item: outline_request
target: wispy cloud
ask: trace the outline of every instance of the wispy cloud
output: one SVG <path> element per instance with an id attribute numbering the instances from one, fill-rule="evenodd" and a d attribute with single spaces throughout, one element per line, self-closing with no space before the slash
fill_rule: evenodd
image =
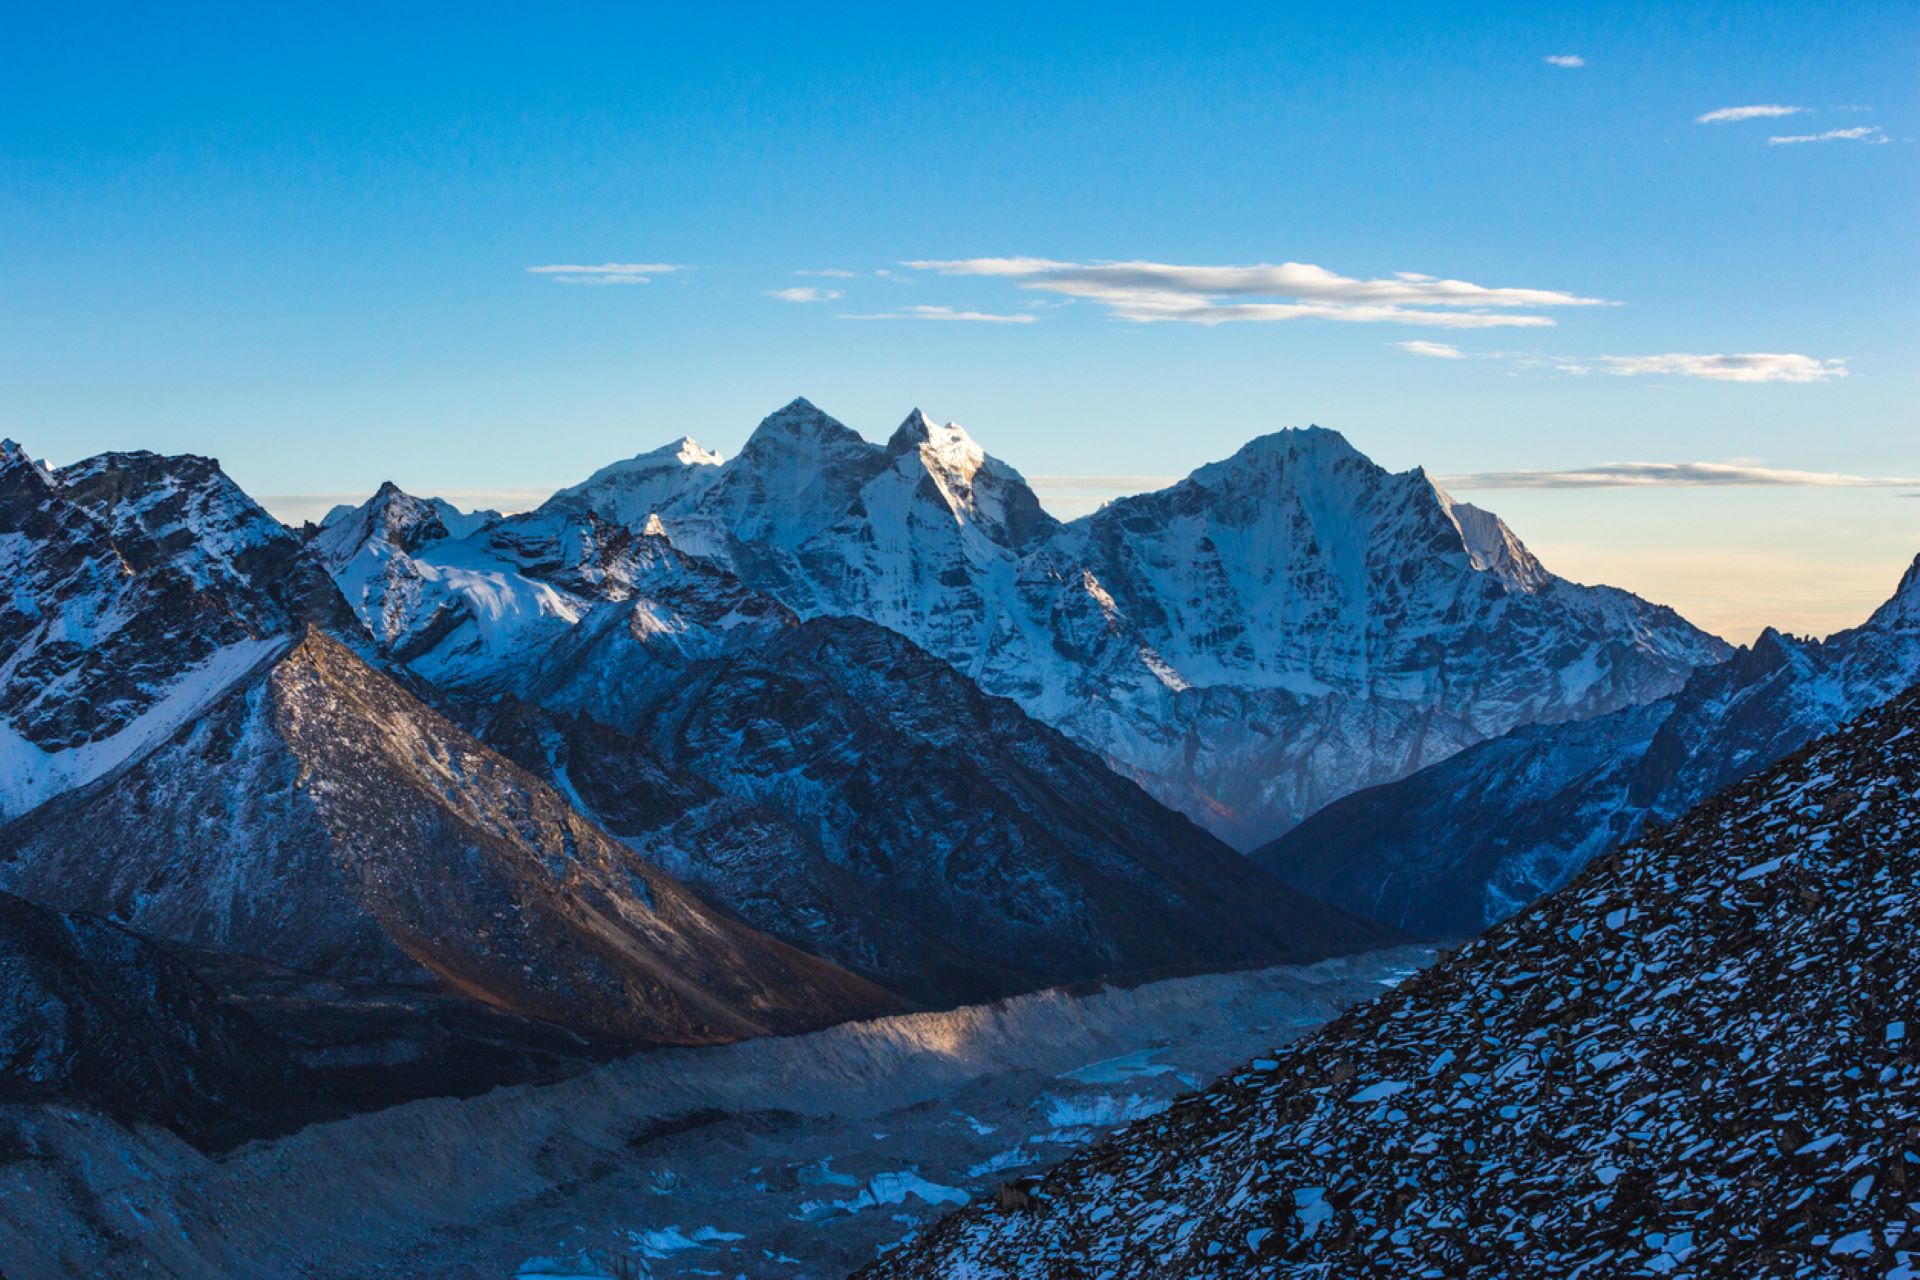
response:
<path id="1" fill-rule="evenodd" d="M 1311 318 L 1360 323 L 1391 323 L 1460 329 L 1551 326 L 1555 321 L 1541 314 L 1515 314 L 1516 309 L 1609 305 L 1605 300 L 1534 288 L 1493 287 L 1410 272 L 1379 279 L 1348 278 L 1313 264 L 1297 263 L 1215 266 L 1129 261 L 1081 263 L 1030 257 L 1004 257 L 951 260 L 912 260 L 901 265 L 944 275 L 1014 279 L 1020 287 L 1100 302 L 1115 318 L 1142 323 L 1170 321 L 1213 325 L 1237 321 L 1275 321 Z"/>
<path id="2" fill-rule="evenodd" d="M 1021 325 L 1035 323 L 1036 317 L 1030 314 L 1001 314 L 957 309 L 945 306 L 920 305 L 901 308 L 889 312 L 858 314 L 842 314 L 838 318 L 845 320 L 870 321 L 905 320 L 919 320 Z"/>
<path id="3" fill-rule="evenodd" d="M 852 271 L 838 268 L 825 268 L 809 270 L 795 270 L 792 275 L 800 277 L 847 279 L 854 278 L 856 273 Z"/>
<path id="4" fill-rule="evenodd" d="M 1849 376 L 1844 359 L 1821 359 L 1795 353 L 1759 353 L 1713 354 L 1667 353 L 1641 356 L 1601 356 L 1595 363 L 1606 372 L 1621 376 L 1671 374 L 1711 380 L 1751 383 L 1781 382 L 1811 383 Z"/>
<path id="5" fill-rule="evenodd" d="M 531 266 L 526 269 L 529 273 L 545 276 L 556 283 L 594 285 L 631 285 L 649 283 L 654 276 L 690 269 L 683 264 L 661 263 L 621 263 L 609 262 L 595 265 L 559 264 Z"/>
<path id="6" fill-rule="evenodd" d="M 1805 107 L 1776 104 L 1755 104 L 1716 109 L 1696 117 L 1696 123 L 1707 124 L 1736 122 L 1759 118 L 1774 118 L 1794 115 L 1807 111 Z"/>
<path id="7" fill-rule="evenodd" d="M 1744 486 L 1860 487 L 1905 487 L 1920 483 L 1911 478 L 1861 476 L 1843 473 L 1781 469 L 1741 464 L 1701 462 L 1612 462 L 1574 469 L 1497 471 L 1440 476 L 1441 484 L 1458 489 L 1522 489 Z"/>
<path id="8" fill-rule="evenodd" d="M 1586 61 L 1583 56 L 1567 54 L 1546 55 L 1543 61 L 1554 66 L 1564 68 L 1580 68 L 1586 66 Z"/>
<path id="9" fill-rule="evenodd" d="M 1465 359 L 1464 355 L 1456 346 L 1446 343 L 1422 340 L 1414 340 L 1392 344 L 1416 356 L 1453 360 Z"/>
<path id="10" fill-rule="evenodd" d="M 1770 146 L 1791 145 L 1837 141 L 1857 141 L 1869 144 L 1881 144 L 1891 142 L 1879 125 L 1828 130 L 1817 134 L 1770 136 L 1767 141 Z"/>
<path id="11" fill-rule="evenodd" d="M 815 303 L 841 299 L 845 293 L 841 290 L 807 286 L 809 287 L 792 287 L 765 291 L 764 296 L 792 303 Z"/>

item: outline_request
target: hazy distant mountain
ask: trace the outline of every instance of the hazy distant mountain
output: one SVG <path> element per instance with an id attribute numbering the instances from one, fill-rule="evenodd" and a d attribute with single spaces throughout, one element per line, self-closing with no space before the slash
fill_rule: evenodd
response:
<path id="1" fill-rule="evenodd" d="M 1790 637 L 1770 629 L 1730 661 L 1698 670 L 1673 697 L 1584 722 L 1521 728 L 1404 779 L 1340 800 L 1252 856 L 1307 892 L 1421 933 L 1456 936 L 1476 931 L 1563 883 L 1591 859 L 1632 835 L 1645 821 L 1668 821 L 1715 791 L 1797 749 L 1920 680 L 1920 562 L 1918 557 L 1889 600 L 1862 625 L 1821 640 Z"/>
<path id="2" fill-rule="evenodd" d="M 1700 1275 L 1773 1276 L 1905 1275 L 1912 1256 L 1912 1172 L 1920 1158 L 1920 1075 L 1910 1014 L 1920 988 L 1920 692 L 1916 689 L 1803 751 L 1762 769 L 1390 993 L 1073 1158 L 1003 1202 L 967 1207 L 873 1265 L 864 1275 L 1191 1277 Z"/>
<path id="3" fill-rule="evenodd" d="M 1317 428 L 1265 436 L 1165 491 L 1122 499 L 1065 526 L 1046 514 L 1018 472 L 984 453 L 963 430 L 912 414 L 885 445 L 871 444 L 801 399 L 764 420 L 738 456 L 723 463 L 687 441 L 604 470 L 548 505 L 661 530 L 681 549 L 723 565 L 804 616 L 853 615 L 890 627 L 1099 753 L 1164 800 L 1235 843 L 1257 844 L 1342 794 L 1403 775 L 1516 725 L 1588 717 L 1670 694 L 1695 666 L 1724 657 L 1728 647 L 1668 611 L 1611 588 L 1579 586 L 1550 575 L 1494 516 L 1449 498 L 1419 470 L 1396 475 L 1374 466 L 1335 433 Z"/>

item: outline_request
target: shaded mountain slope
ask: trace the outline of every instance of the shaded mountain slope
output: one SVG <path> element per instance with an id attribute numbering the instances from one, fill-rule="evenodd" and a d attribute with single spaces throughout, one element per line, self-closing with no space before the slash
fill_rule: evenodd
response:
<path id="1" fill-rule="evenodd" d="M 1583 722 L 1524 728 L 1476 746 L 1403 780 L 1344 797 L 1251 857 L 1297 886 L 1353 910 L 1434 936 L 1471 934 L 1555 887 L 1645 824 L 1670 820 L 1713 792 L 1767 765 L 1920 680 L 1920 565 L 1918 558 L 1889 600 L 1863 624 L 1820 641 L 1767 632 L 1728 662 L 1700 669 L 1674 697 Z"/>
<path id="2" fill-rule="evenodd" d="M 597 821 L 745 922 L 923 1000 L 952 1004 L 1063 982 L 1280 963 L 1376 945 L 1391 934 L 1302 899 L 1105 767 L 1099 759 L 890 630 L 854 617 L 819 617 L 802 624 L 790 609 L 658 536 L 609 523 L 581 496 L 502 521 L 465 540 L 449 540 L 432 505 L 388 487 L 312 541 L 374 633 L 489 742 L 542 776 Z M 653 484 L 659 458 L 639 471 Z"/>
<path id="3" fill-rule="evenodd" d="M 948 1002 L 988 998 L 1059 982 L 1265 965 L 1385 945 L 1391 933 L 1301 897 L 1077 746 L 890 631 L 856 619 L 823 618 L 777 631 L 758 645 L 695 665 L 640 710 L 610 727 L 592 718 L 607 705 L 596 698 L 557 698 L 540 727 L 507 724 L 496 708 L 493 731 L 530 763 L 541 759 L 606 826 L 751 924 L 920 998 Z"/>
<path id="4" fill-rule="evenodd" d="M 1910 1019 L 1920 980 L 1911 958 L 1920 944 L 1920 688 L 1738 784 L 1383 997 L 1059 1167 L 1032 1187 L 1029 1208 L 965 1210 L 869 1270 L 871 1276 L 1532 1276 L 1623 1275 L 1814 1277 L 1907 1275 L 1920 1259 L 1920 1066 Z"/>
<path id="5" fill-rule="evenodd" d="M 0 892 L 0 1102 L 63 1102 L 106 1112 L 121 1120 L 159 1123 L 203 1144 L 219 1145 L 252 1129 L 288 1105 L 292 1066 L 282 1046 L 246 1016 L 227 1007 L 182 963 L 123 928 L 95 916 L 61 913 Z"/>
<path id="6" fill-rule="evenodd" d="M 0 882 L 39 901 L 102 912 L 156 937 L 264 958 L 321 974 L 450 987 L 496 1008 L 593 1033 L 637 1040 L 703 1042 L 816 1026 L 893 1006 L 891 997 L 835 968 L 754 933 L 715 913 L 569 807 L 560 795 L 457 729 L 326 635 L 313 630 L 176 736 L 129 768 L 51 802 L 0 832 Z"/>

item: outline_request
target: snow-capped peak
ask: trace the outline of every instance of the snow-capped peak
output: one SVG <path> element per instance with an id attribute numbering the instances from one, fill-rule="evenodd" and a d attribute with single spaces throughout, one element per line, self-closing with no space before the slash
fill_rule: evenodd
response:
<path id="1" fill-rule="evenodd" d="M 1382 470 L 1352 446 L 1340 432 L 1314 425 L 1303 428 L 1290 428 L 1254 438 L 1225 460 L 1200 467 L 1189 475 L 1189 481 L 1208 487 L 1216 487 L 1235 477 L 1251 473 L 1267 474 L 1291 471 L 1302 466 L 1323 469 L 1354 461 L 1375 472 Z"/>
<path id="2" fill-rule="evenodd" d="M 1866 625 L 1870 628 L 1885 631 L 1920 630 L 1920 555 L 1916 557 L 1904 574 L 1892 597 L 1873 614 Z"/>
<path id="3" fill-rule="evenodd" d="M 916 451 L 932 470 L 970 479 L 986 460 L 985 452 L 962 427 L 955 423 L 936 425 L 916 407 L 891 436 L 886 447 L 888 454 L 900 455 Z"/>
<path id="4" fill-rule="evenodd" d="M 762 420 L 743 448 L 742 453 L 764 451 L 771 447 L 784 451 L 801 442 L 830 446 L 867 445 L 859 434 L 822 411 L 803 397 L 798 397 Z"/>
<path id="5" fill-rule="evenodd" d="M 1494 574 L 1514 590 L 1530 592 L 1538 590 L 1551 581 L 1552 576 L 1499 517 L 1488 511 L 1455 499 L 1427 476 L 1423 468 L 1415 468 L 1415 473 L 1428 481 L 1440 503 L 1459 532 L 1473 568 Z"/>
<path id="6" fill-rule="evenodd" d="M 630 527 L 644 523 L 658 508 L 683 493 L 699 491 L 717 476 L 724 458 L 684 436 L 666 444 L 601 468 L 584 481 L 556 492 L 540 510 L 562 512 L 585 510 L 608 522 Z"/>
<path id="7" fill-rule="evenodd" d="M 720 453 L 706 449 L 690 437 L 682 436 L 677 440 L 654 452 L 668 454 L 676 461 L 688 466 L 702 465 L 711 466 L 720 465 L 724 460 Z"/>

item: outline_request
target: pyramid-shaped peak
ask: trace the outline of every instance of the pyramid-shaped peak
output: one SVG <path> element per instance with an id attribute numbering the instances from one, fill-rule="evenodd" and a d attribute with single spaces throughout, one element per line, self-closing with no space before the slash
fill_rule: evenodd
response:
<path id="1" fill-rule="evenodd" d="M 1880 629 L 1905 630 L 1920 628 L 1920 554 L 1908 567 L 1891 597 L 1873 614 L 1866 625 Z"/>
<path id="2" fill-rule="evenodd" d="M 887 448 L 890 453 L 900 454 L 916 448 L 929 440 L 934 429 L 932 424 L 920 408 L 915 407 L 906 417 L 888 440 Z"/>
<path id="3" fill-rule="evenodd" d="M 773 441 L 813 441 L 836 444 L 864 441 L 857 433 L 819 409 L 803 397 L 797 397 L 786 405 L 764 418 L 748 440 L 747 449 Z"/>

